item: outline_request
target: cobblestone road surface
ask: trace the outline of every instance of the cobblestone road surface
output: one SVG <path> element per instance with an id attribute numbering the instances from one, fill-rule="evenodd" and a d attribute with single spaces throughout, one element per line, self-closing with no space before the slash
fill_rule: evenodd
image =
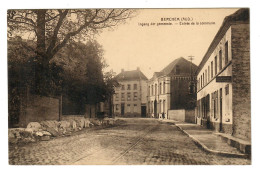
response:
<path id="1" fill-rule="evenodd" d="M 9 163 L 13 165 L 53 165 L 104 164 L 123 164 L 136 165 L 145 164 L 149 165 L 153 164 L 158 165 L 218 165 L 232 165 L 237 164 L 239 165 L 250 164 L 252 160 L 213 155 L 205 152 L 195 145 L 191 139 L 185 135 L 174 125 L 165 123 L 161 123 L 154 119 L 124 119 L 126 122 L 118 126 L 104 129 L 88 129 L 69 137 L 62 137 L 46 141 L 17 146 L 9 146 Z"/>

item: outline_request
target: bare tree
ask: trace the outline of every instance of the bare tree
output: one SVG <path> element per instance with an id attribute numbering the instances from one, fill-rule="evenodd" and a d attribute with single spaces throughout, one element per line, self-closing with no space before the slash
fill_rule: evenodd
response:
<path id="1" fill-rule="evenodd" d="M 85 37 L 98 32 L 105 28 L 112 28 L 134 16 L 134 10 L 126 9 L 78 9 L 80 10 L 72 9 L 39 9 L 37 10 L 8 10 L 7 19 L 8 17 L 8 36 L 10 37 L 16 35 L 23 36 L 28 35 L 36 41 L 37 41 L 36 47 L 26 47 L 34 51 L 37 55 L 35 60 L 40 64 L 48 64 L 57 52 L 66 45 L 69 41 Z"/>

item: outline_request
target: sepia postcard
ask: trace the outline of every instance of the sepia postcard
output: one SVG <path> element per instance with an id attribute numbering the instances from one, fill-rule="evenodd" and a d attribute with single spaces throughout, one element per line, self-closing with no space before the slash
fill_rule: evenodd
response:
<path id="1" fill-rule="evenodd" d="M 84 9 L 7 9 L 7 20 L 8 100 L 8 157 L 9 165 L 251 165 L 251 119 L 250 52 L 250 8 L 175 8 L 163 9 L 88 8 Z"/>

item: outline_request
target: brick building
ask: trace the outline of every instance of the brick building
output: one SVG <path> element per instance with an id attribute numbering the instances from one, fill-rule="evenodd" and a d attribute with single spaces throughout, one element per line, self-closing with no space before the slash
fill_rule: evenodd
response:
<path id="1" fill-rule="evenodd" d="M 136 69 L 138 70 L 126 71 L 122 70 L 115 78 L 116 78 L 120 85 L 120 86 L 115 88 L 115 93 L 113 97 L 114 114 L 115 116 L 126 117 L 146 117 L 146 108 L 147 86 L 147 77 L 141 72 L 139 68 Z"/>
<path id="2" fill-rule="evenodd" d="M 181 109 L 190 109 L 195 107 L 194 101 L 196 101 L 196 94 L 195 90 L 190 92 L 191 81 L 196 79 L 193 73 L 197 68 L 197 66 L 188 61 L 182 57 L 180 57 L 172 62 L 161 71 L 159 72 L 155 72 L 152 78 L 148 82 L 148 98 L 147 102 L 148 114 L 149 117 L 162 118 L 168 118 L 168 110 Z"/>
<path id="3" fill-rule="evenodd" d="M 249 9 L 241 9 L 224 19 L 223 23 L 209 47 L 196 72 L 197 78 L 197 123 L 218 131 L 230 134 L 238 138 L 249 140 L 251 139 L 251 129 L 250 92 L 250 50 Z"/>

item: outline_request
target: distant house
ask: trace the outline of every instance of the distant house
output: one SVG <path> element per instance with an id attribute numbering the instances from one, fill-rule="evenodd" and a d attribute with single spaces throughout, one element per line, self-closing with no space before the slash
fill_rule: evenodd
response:
<path id="1" fill-rule="evenodd" d="M 148 109 L 148 113 L 149 117 L 162 118 L 168 118 L 168 110 L 179 109 L 189 109 L 195 107 L 195 103 L 196 97 L 195 88 L 192 83 L 195 81 L 195 76 L 192 74 L 196 71 L 197 67 L 195 64 L 193 64 L 182 57 L 180 57 L 172 62 L 161 71 L 159 72 L 155 72 L 152 78 L 148 82 L 148 104 L 147 102 Z"/>
<path id="2" fill-rule="evenodd" d="M 250 123 L 251 123 L 250 100 L 250 40 L 249 17 L 249 9 L 241 9 L 224 19 L 223 23 L 209 47 L 202 60 L 197 71 L 196 71 L 198 83 L 197 84 L 197 123 L 209 128 L 222 132 L 234 135 L 235 137 L 250 140 L 251 136 L 251 132 Z"/>
<path id="3" fill-rule="evenodd" d="M 119 82 L 120 86 L 115 88 L 115 93 L 113 97 L 114 114 L 115 116 L 124 117 L 146 117 L 146 107 L 147 89 L 147 85 L 146 81 L 148 80 L 146 76 L 141 72 L 139 68 L 136 69 L 138 70 L 126 71 L 123 70 L 114 78 Z"/>

